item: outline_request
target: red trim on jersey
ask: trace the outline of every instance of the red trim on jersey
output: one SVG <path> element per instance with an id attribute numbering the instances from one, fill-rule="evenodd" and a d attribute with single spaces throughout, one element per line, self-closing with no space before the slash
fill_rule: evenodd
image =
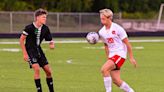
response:
<path id="1" fill-rule="evenodd" d="M 116 65 L 116 69 L 120 69 L 123 64 L 125 61 L 125 59 L 120 56 L 116 55 L 112 56 L 114 57 L 108 58 L 111 59 Z"/>

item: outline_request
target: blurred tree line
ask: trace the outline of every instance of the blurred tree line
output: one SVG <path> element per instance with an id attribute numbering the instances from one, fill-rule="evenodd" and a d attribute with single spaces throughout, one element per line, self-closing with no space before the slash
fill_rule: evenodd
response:
<path id="1" fill-rule="evenodd" d="M 39 8 L 43 8 L 53 12 L 98 12 L 100 9 L 105 8 L 109 8 L 115 12 L 117 13 L 122 11 L 123 17 L 134 18 L 149 18 L 154 17 L 155 13 L 157 16 L 157 12 L 159 12 L 160 4 L 163 3 L 164 3 L 164 0 L 1 0 L 0 5 L 0 11 L 31 11 L 35 10 Z"/>

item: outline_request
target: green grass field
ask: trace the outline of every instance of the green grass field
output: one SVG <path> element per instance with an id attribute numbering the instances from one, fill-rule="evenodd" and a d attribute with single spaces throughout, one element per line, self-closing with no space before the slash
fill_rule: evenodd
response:
<path id="1" fill-rule="evenodd" d="M 48 48 L 48 44 L 43 44 L 42 46 L 48 59 L 53 71 L 53 75 L 55 88 L 56 92 L 105 92 L 103 81 L 100 71 L 101 66 L 102 66 L 106 59 L 105 53 L 102 48 L 103 44 L 99 43 L 95 45 L 91 45 L 86 43 L 56 43 L 56 47 L 53 51 Z M 164 47 L 164 42 L 132 42 L 134 55 L 138 63 L 138 68 L 133 68 L 129 61 L 126 62 L 121 70 L 122 72 L 122 79 L 128 83 L 134 88 L 136 92 L 164 92 L 164 87 L 163 89 L 164 81 L 164 58 L 163 60 L 164 54 L 163 55 Z M 0 92 L 36 92 L 34 84 L 33 75 L 33 70 L 29 68 L 28 64 L 23 61 L 22 53 L 18 44 L 0 44 Z M 43 71 L 41 73 L 41 79 L 43 90 L 43 92 L 48 92 L 48 88 L 46 84 L 45 75 Z M 148 40 L 157 39 L 164 40 L 164 37 L 155 37 L 150 38 L 129 38 L 135 40 L 139 40 L 144 39 Z M 8 41 L 12 42 L 19 41 L 16 39 L 0 39 L 0 42 Z M 123 92 L 118 88 L 113 84 L 113 92 Z M 8 51 L 8 49 L 16 49 L 19 51 L 14 52 Z M 55 39 L 58 40 L 70 40 L 66 38 L 64 39 Z M 77 40 L 85 40 L 78 38 Z M 76 39 L 70 39 L 75 41 Z"/>

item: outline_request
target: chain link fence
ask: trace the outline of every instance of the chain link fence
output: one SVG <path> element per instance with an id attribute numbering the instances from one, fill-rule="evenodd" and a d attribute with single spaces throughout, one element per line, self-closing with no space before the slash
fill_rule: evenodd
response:
<path id="1" fill-rule="evenodd" d="M 52 32 L 54 33 L 73 32 L 77 33 L 78 32 L 86 32 L 98 30 L 100 27 L 101 26 L 99 18 L 99 14 L 95 13 L 49 13 L 47 20 L 47 24 Z M 0 33 L 18 33 L 22 32 L 23 28 L 28 24 L 32 23 L 34 19 L 33 14 L 33 12 L 0 12 Z"/>
<path id="2" fill-rule="evenodd" d="M 99 14 L 97 13 L 54 13 L 50 12 L 47 19 L 47 24 L 49 27 L 52 33 L 77 33 L 94 31 L 98 31 L 101 27 L 102 26 L 100 22 Z M 33 12 L 0 12 L 0 33 L 21 33 L 25 26 L 33 22 L 34 18 Z M 121 13 L 117 13 L 119 14 L 114 14 L 114 22 L 115 22 L 121 25 L 128 31 L 158 31 L 156 28 L 157 20 L 134 20 L 122 19 L 121 17 Z M 161 21 L 160 26 L 159 25 L 160 30 L 164 31 L 164 21 Z"/>

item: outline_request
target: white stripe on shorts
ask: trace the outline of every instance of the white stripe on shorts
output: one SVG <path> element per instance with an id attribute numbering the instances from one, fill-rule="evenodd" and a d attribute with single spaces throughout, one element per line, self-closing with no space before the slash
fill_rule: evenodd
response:
<path id="1" fill-rule="evenodd" d="M 115 63 L 117 64 L 121 59 L 121 57 L 119 57 Z"/>

